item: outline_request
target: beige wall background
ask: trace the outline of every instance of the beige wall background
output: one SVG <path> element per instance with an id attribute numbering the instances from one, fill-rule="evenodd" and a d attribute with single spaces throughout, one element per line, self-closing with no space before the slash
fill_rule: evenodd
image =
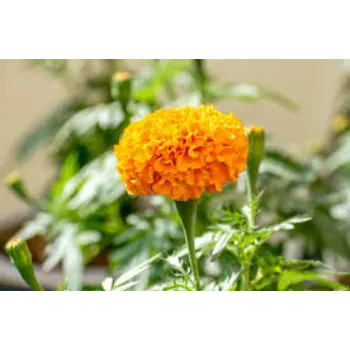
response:
<path id="1" fill-rule="evenodd" d="M 264 101 L 256 104 L 245 104 L 237 102 L 222 103 L 218 106 L 225 112 L 232 111 L 246 123 L 262 124 L 273 136 L 273 142 L 301 155 L 309 143 L 318 141 L 326 136 L 328 120 L 333 112 L 335 97 L 340 85 L 343 69 L 343 60 L 208 60 L 207 64 L 209 71 L 216 76 L 219 81 L 226 82 L 255 82 L 263 84 L 270 88 L 281 92 L 293 99 L 300 107 L 297 112 L 290 112 L 272 103 Z M 54 170 L 48 158 L 44 148 L 30 160 L 22 164 L 15 164 L 12 157 L 12 150 L 22 135 L 54 106 L 59 101 L 65 97 L 66 92 L 60 84 L 43 72 L 30 68 L 27 62 L 22 60 L 0 60 L 0 174 L 2 178 L 9 172 L 13 170 L 19 170 L 24 179 L 30 192 L 35 195 L 39 194 L 50 179 L 54 174 Z M 5 187 L 0 185 L 0 220 L 11 215 L 15 216 L 27 210 L 26 206 L 14 197 Z M 132 65 L 137 66 L 141 61 L 133 61 Z"/>

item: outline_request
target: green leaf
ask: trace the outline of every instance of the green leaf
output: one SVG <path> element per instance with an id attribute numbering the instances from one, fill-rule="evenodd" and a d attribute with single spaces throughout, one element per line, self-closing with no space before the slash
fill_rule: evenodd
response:
<path id="1" fill-rule="evenodd" d="M 128 283 L 143 272 L 150 267 L 151 264 L 160 258 L 161 254 L 158 254 L 145 261 L 134 268 L 130 270 L 126 271 L 126 272 L 116 279 L 113 285 L 113 289 L 118 288 L 119 288 L 127 283 Z"/>
<path id="2" fill-rule="evenodd" d="M 131 289 L 131 288 L 136 286 L 140 282 L 136 281 L 130 281 L 132 282 L 128 282 L 120 286 L 113 288 L 113 291 L 126 291 Z"/>
<path id="3" fill-rule="evenodd" d="M 62 198 L 68 202 L 68 207 L 72 210 L 78 210 L 81 215 L 85 216 L 89 215 L 98 209 L 109 205 L 113 202 L 121 197 L 125 192 L 125 188 L 123 184 L 120 180 L 119 174 L 116 169 L 116 159 L 113 152 L 107 152 L 88 164 L 77 174 L 66 183 L 61 194 Z"/>
<path id="4" fill-rule="evenodd" d="M 83 285 L 82 290 L 85 291 L 101 291 L 105 290 L 99 285 L 93 284 L 91 285 Z"/>
<path id="5" fill-rule="evenodd" d="M 318 274 L 313 272 L 308 272 L 288 271 L 284 271 L 281 276 L 278 282 L 278 290 L 283 291 L 287 290 L 294 285 L 299 284 L 303 282 L 310 281 L 316 282 L 319 284 L 324 285 L 334 290 L 345 290 L 344 286 L 338 283 L 334 282 L 322 277 Z"/>
<path id="6" fill-rule="evenodd" d="M 60 263 L 63 259 L 67 252 L 69 248 L 73 243 L 75 235 L 77 231 L 76 225 L 69 223 L 65 222 L 61 222 L 56 224 L 55 229 L 57 236 L 57 238 L 47 247 L 48 257 L 45 261 L 42 268 L 46 271 L 50 271 Z"/>
<path id="7" fill-rule="evenodd" d="M 67 181 L 73 177 L 78 171 L 79 169 L 78 162 L 78 158 L 76 154 L 74 153 L 70 153 L 64 161 L 61 169 L 59 177 L 55 184 L 53 186 L 50 194 L 53 199 L 60 196 Z"/>
<path id="8" fill-rule="evenodd" d="M 151 75 L 143 77 L 135 78 L 133 88 L 133 98 L 138 101 L 148 102 L 157 100 L 163 87 L 165 89 L 167 83 L 172 81 L 177 76 L 181 73 L 184 72 L 190 68 L 191 64 L 190 60 L 162 60 L 153 66 L 153 71 Z"/>
<path id="9" fill-rule="evenodd" d="M 67 283 L 68 289 L 72 291 L 77 291 L 81 290 L 82 282 L 83 279 L 84 261 L 83 255 L 79 247 L 74 241 L 70 241 L 68 245 L 65 250 L 65 253 L 63 259 L 63 270 Z"/>
<path id="10" fill-rule="evenodd" d="M 215 234 L 212 232 L 207 232 L 200 236 L 195 238 L 195 246 L 196 254 L 197 258 L 198 258 L 203 255 L 203 254 L 207 249 L 211 249 L 215 241 Z M 174 254 L 172 255 L 176 258 L 182 258 L 188 255 L 188 250 L 186 246 L 184 246 L 184 247 Z"/>
<path id="11" fill-rule="evenodd" d="M 263 231 L 270 231 L 274 232 L 282 230 L 290 230 L 294 229 L 295 225 L 296 224 L 306 222 L 312 220 L 312 218 L 313 217 L 300 215 L 301 216 L 296 216 L 288 219 L 284 221 L 274 225 L 268 227 L 263 229 Z"/>
<path id="12" fill-rule="evenodd" d="M 350 156 L 349 158 L 350 150 L 350 133 L 348 132 L 340 138 L 340 144 L 337 150 L 330 154 L 328 158 L 326 159 L 324 164 L 324 168 L 327 172 L 327 174 L 330 174 L 339 168 L 350 163 Z"/>
<path id="13" fill-rule="evenodd" d="M 103 104 L 87 108 L 77 113 L 68 120 L 59 131 L 55 137 L 51 146 L 54 152 L 59 152 L 69 147 L 74 139 L 82 139 L 87 137 L 96 133 L 97 127 L 101 130 L 116 129 L 121 125 L 124 119 L 124 115 L 121 106 L 117 101 L 109 104 Z"/>
<path id="14" fill-rule="evenodd" d="M 284 268 L 302 271 L 302 270 L 319 268 L 332 269 L 331 267 L 320 261 L 310 260 L 288 260 L 283 263 Z"/>
<path id="15" fill-rule="evenodd" d="M 59 105 L 46 116 L 44 120 L 39 122 L 28 134 L 23 137 L 18 145 L 15 149 L 15 156 L 17 160 L 22 161 L 26 159 L 34 153 L 39 146 L 46 142 L 50 141 L 66 121 L 75 113 L 83 107 L 81 103 L 75 101 L 72 101 Z"/>
<path id="16" fill-rule="evenodd" d="M 98 243 L 101 239 L 101 233 L 97 231 L 91 231 L 86 231 L 80 232 L 76 238 L 76 242 L 79 246 L 83 246 L 90 245 L 96 243 Z"/>
<path id="17" fill-rule="evenodd" d="M 241 276 L 242 270 L 237 270 L 239 271 L 234 271 L 231 276 L 229 276 L 223 281 L 219 283 L 219 290 L 224 291 L 229 291 L 233 289 L 235 284 L 238 280 L 239 277 Z"/>
<path id="18" fill-rule="evenodd" d="M 225 229 L 223 231 L 217 234 L 216 238 L 216 242 L 213 249 L 212 254 L 212 261 L 215 261 L 225 248 L 230 241 L 233 236 L 238 230 L 234 229 L 228 225 L 220 225 L 220 227 Z"/>
<path id="19" fill-rule="evenodd" d="M 16 238 L 21 238 L 25 240 L 27 240 L 34 237 L 38 235 L 45 235 L 50 229 L 50 228 L 54 221 L 54 219 L 50 214 L 41 212 L 42 213 L 38 213 L 36 217 L 32 220 L 25 224 L 23 228 L 13 237 Z"/>

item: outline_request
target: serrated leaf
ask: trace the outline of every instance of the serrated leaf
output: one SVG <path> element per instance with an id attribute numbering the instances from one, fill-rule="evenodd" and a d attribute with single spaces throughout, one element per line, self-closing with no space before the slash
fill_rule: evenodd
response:
<path id="1" fill-rule="evenodd" d="M 184 269 L 183 262 L 181 262 L 178 256 L 168 256 L 165 260 L 171 267 L 180 272 L 183 274 L 186 274 L 185 267 Z"/>
<path id="2" fill-rule="evenodd" d="M 230 226 L 228 232 L 227 230 L 223 232 L 218 233 L 216 238 L 216 242 L 213 249 L 212 254 L 212 261 L 215 261 L 225 248 L 231 239 L 234 234 L 238 232 L 236 231 L 239 231 L 232 228 Z"/>
<path id="3" fill-rule="evenodd" d="M 131 281 L 134 278 L 150 267 L 150 264 L 160 258 L 161 254 L 157 254 L 151 258 L 132 269 L 126 272 L 116 279 L 113 285 L 113 288 L 118 288 L 122 286 L 124 284 Z"/>
<path id="4" fill-rule="evenodd" d="M 229 276 L 223 281 L 219 283 L 219 289 L 222 291 L 228 291 L 232 290 L 233 287 L 235 283 L 236 283 L 242 272 L 242 270 L 238 270 L 238 271 L 233 272 L 231 276 Z"/>
<path id="5" fill-rule="evenodd" d="M 51 146 L 55 153 L 67 148 L 75 138 L 81 139 L 86 137 L 95 133 L 98 127 L 100 130 L 115 129 L 123 123 L 124 115 L 121 106 L 117 101 L 109 104 L 103 104 L 87 108 L 77 113 L 66 122 L 57 134 Z"/>
<path id="6" fill-rule="evenodd" d="M 48 253 L 48 257 L 45 261 L 43 265 L 44 271 L 49 271 L 53 269 L 60 262 L 61 262 L 66 254 L 69 247 L 74 239 L 74 236 L 78 228 L 74 225 L 69 223 L 65 223 L 61 222 L 63 223 L 56 224 L 55 230 L 57 231 L 58 236 L 47 248 Z"/>
<path id="7" fill-rule="evenodd" d="M 201 256 L 206 249 L 210 247 L 215 241 L 215 234 L 212 232 L 207 232 L 200 236 L 195 238 L 195 249 L 197 253 L 197 258 Z M 181 258 L 188 255 L 188 248 L 185 246 L 173 255 L 174 257 Z"/>
<path id="8" fill-rule="evenodd" d="M 72 239 L 66 248 L 62 263 L 64 275 L 66 279 L 67 283 L 68 289 L 72 291 L 78 291 L 81 289 L 83 276 L 84 262 L 83 254 L 76 243 Z"/>
<path id="9" fill-rule="evenodd" d="M 124 291 L 131 290 L 129 289 L 139 284 L 139 282 L 137 281 L 130 281 L 132 282 L 128 282 L 118 287 L 112 289 L 112 291 Z"/>
<path id="10" fill-rule="evenodd" d="M 295 225 L 293 224 L 296 224 L 306 222 L 312 220 L 312 217 L 306 216 L 296 216 L 279 223 L 268 227 L 263 229 L 265 231 L 272 231 L 274 232 L 282 230 L 290 230 L 294 229 Z"/>
<path id="11" fill-rule="evenodd" d="M 45 235 L 45 234 L 50 228 L 54 220 L 54 219 L 50 214 L 44 213 L 39 213 L 34 219 L 27 223 L 25 225 L 14 237 L 15 238 L 21 238 L 25 240 L 27 240 L 34 237 L 38 235 Z"/>
<path id="12" fill-rule="evenodd" d="M 329 174 L 333 172 L 339 168 L 350 163 L 350 156 L 349 158 L 350 150 L 350 133 L 346 133 L 340 140 L 340 144 L 337 150 L 330 154 L 328 158 L 325 160 L 324 164 L 324 168 L 327 172 L 327 174 Z"/>
<path id="13" fill-rule="evenodd" d="M 123 184 L 120 180 L 119 174 L 116 169 L 116 160 L 113 152 L 107 152 L 85 166 L 82 170 L 66 183 L 63 189 L 62 198 L 68 202 L 68 207 L 72 210 L 78 210 L 84 216 L 88 215 L 99 208 L 109 205 L 122 196 L 125 192 L 125 188 Z"/>

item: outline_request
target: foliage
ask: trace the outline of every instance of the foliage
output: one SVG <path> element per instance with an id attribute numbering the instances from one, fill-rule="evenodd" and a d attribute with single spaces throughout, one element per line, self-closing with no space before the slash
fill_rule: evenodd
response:
<path id="1" fill-rule="evenodd" d="M 179 219 L 172 203 L 160 196 L 138 198 L 127 196 L 116 169 L 112 148 L 129 122 L 138 119 L 158 107 L 174 105 L 192 105 L 229 99 L 251 103 L 265 99 L 292 109 L 296 109 L 296 104 L 284 96 L 258 84 L 219 84 L 207 73 L 203 60 L 151 60 L 147 66 L 131 74 L 131 94 L 126 106 L 120 100 L 113 74 L 118 70 L 129 70 L 123 61 L 101 60 L 97 62 L 81 61 L 81 67 L 75 67 L 72 61 L 36 60 L 33 64 L 62 80 L 71 92 L 71 100 L 59 106 L 19 145 L 16 155 L 25 160 L 43 141 L 50 141 L 50 153 L 59 160 L 60 172 L 52 187 L 42 198 L 34 199 L 25 193 L 26 202 L 38 208 L 38 215 L 23 227 L 16 237 L 28 240 L 39 234 L 48 241 L 43 269 L 50 270 L 61 265 L 65 276 L 60 290 L 195 290 Z M 336 152 L 314 155 L 311 161 L 301 161 L 269 147 L 263 161 L 258 184 L 265 191 L 247 204 L 245 176 L 235 185 L 227 185 L 222 194 L 202 195 L 198 209 L 198 234 L 195 244 L 204 290 L 258 290 L 341 289 L 345 288 L 328 277 L 336 273 L 317 260 L 324 260 L 326 250 L 345 257 L 349 253 L 347 232 L 348 219 L 345 214 L 350 195 L 342 189 L 347 187 L 346 136 L 344 132 Z M 102 255 L 107 258 L 108 279 L 99 286 L 85 286 L 83 282 L 84 268 Z M 301 260 L 286 258 L 286 248 L 291 237 L 302 237 Z M 257 224 L 251 225 L 252 214 Z M 282 237 L 276 244 L 273 237 Z M 79 80 L 74 72 L 80 71 Z"/>

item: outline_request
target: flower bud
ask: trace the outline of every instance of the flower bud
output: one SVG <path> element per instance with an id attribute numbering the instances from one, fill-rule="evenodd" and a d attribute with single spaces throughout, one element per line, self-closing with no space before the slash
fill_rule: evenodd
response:
<path id="1" fill-rule="evenodd" d="M 259 172 L 259 168 L 264 156 L 265 140 L 265 133 L 263 127 L 251 126 L 246 128 L 248 139 L 248 151 L 249 149 L 247 167 L 248 185 L 248 189 L 251 200 L 256 194 L 256 185 L 257 179 Z"/>
<path id="2" fill-rule="evenodd" d="M 6 177 L 4 181 L 7 186 L 20 198 L 26 202 L 28 204 L 32 206 L 37 206 L 37 205 L 33 199 L 28 195 L 26 191 L 22 180 L 19 173 L 17 172 L 12 172 Z"/>
<path id="3" fill-rule="evenodd" d="M 32 262 L 32 257 L 27 244 L 23 239 L 11 239 L 6 245 L 6 250 L 11 259 L 11 261 L 16 267 L 22 277 L 27 284 L 32 289 L 36 291 L 42 291 L 43 289 L 38 282 L 35 275 Z"/>
<path id="4" fill-rule="evenodd" d="M 127 72 L 118 72 L 114 74 L 112 81 L 112 97 L 119 100 L 121 104 L 124 111 L 126 111 L 131 95 L 131 86 L 132 80 L 131 75 Z"/>

